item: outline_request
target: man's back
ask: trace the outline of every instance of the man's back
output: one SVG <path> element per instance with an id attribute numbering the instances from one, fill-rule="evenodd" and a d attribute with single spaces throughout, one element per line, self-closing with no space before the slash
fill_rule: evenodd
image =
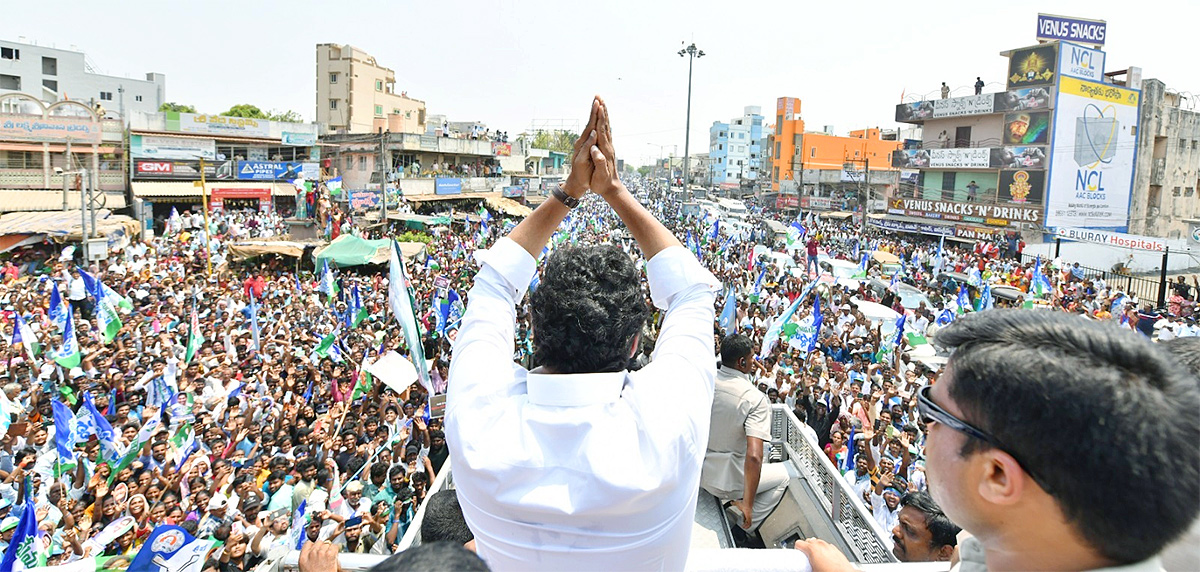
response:
<path id="1" fill-rule="evenodd" d="M 702 487 L 719 498 L 740 497 L 745 480 L 744 466 L 747 449 L 747 435 L 770 441 L 770 411 L 766 396 L 751 384 L 742 373 L 723 365 L 716 376 L 713 404 L 711 409 L 710 430 L 701 483 Z"/>
<path id="2" fill-rule="evenodd" d="M 476 538 L 479 554 L 495 569 L 682 569 L 685 565 L 696 501 L 713 385 L 711 325 L 714 319 L 712 284 L 716 281 L 682 246 L 664 250 L 647 263 L 653 301 L 667 310 L 652 362 L 640 371 L 553 375 L 527 371 L 511 362 L 515 300 L 520 299 L 534 272 L 534 260 L 505 238 L 489 251 L 477 278 L 454 350 L 447 403 L 446 437 L 454 462 L 455 480 L 463 512 Z"/>

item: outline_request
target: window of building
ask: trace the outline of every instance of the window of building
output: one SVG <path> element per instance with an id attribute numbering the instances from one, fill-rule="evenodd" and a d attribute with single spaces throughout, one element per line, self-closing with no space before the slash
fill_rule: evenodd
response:
<path id="1" fill-rule="evenodd" d="M 402 111 L 397 108 L 393 108 L 392 113 L 392 114 L 396 115 L 400 115 Z"/>
<path id="2" fill-rule="evenodd" d="M 957 173 L 953 172 L 944 172 L 942 175 L 942 182 L 943 200 L 952 200 L 954 197 L 954 193 Z"/>
<path id="3" fill-rule="evenodd" d="M 6 47 L 0 47 L 0 59 L 15 60 L 20 60 L 20 53 L 19 49 Z"/>
<path id="4" fill-rule="evenodd" d="M 382 91 L 383 89 L 383 84 L 382 80 L 377 80 L 376 79 L 375 86 L 376 91 Z"/>
<path id="5" fill-rule="evenodd" d="M 139 95 L 136 95 L 135 97 L 135 101 L 138 102 L 142 102 L 143 100 L 143 96 Z"/>
<path id="6" fill-rule="evenodd" d="M 42 71 L 43 75 L 57 75 L 57 58 L 42 56 Z"/>
<path id="7" fill-rule="evenodd" d="M 382 105 L 375 105 L 374 108 L 374 112 L 376 116 L 382 116 L 383 114 L 383 109 Z"/>
<path id="8" fill-rule="evenodd" d="M 0 89 L 12 90 L 21 91 L 21 78 L 18 76 L 0 74 Z"/>
<path id="9" fill-rule="evenodd" d="M 329 102 L 329 109 L 334 110 L 338 109 L 337 99 L 330 99 Z"/>
<path id="10" fill-rule="evenodd" d="M 99 95 L 100 100 L 107 101 L 113 101 L 113 96 L 112 92 L 106 92 L 102 91 Z"/>
<path id="11" fill-rule="evenodd" d="M 358 161 L 358 165 L 359 171 L 367 171 L 367 161 L 366 156 L 359 156 Z"/>
<path id="12" fill-rule="evenodd" d="M 811 149 L 810 147 L 810 158 L 815 158 L 816 154 L 816 147 L 812 147 Z"/>
<path id="13" fill-rule="evenodd" d="M 338 83 L 338 78 L 339 74 L 337 73 L 330 73 L 329 76 L 329 83 L 334 84 Z"/>
<path id="14" fill-rule="evenodd" d="M 354 160 L 353 156 L 347 156 L 345 160 L 344 170 L 347 171 L 351 170 L 353 168 Z"/>
<path id="15" fill-rule="evenodd" d="M 777 115 L 776 129 L 775 133 L 778 135 L 782 133 L 783 114 Z M 777 181 L 777 176 L 776 179 Z"/>
<path id="16" fill-rule="evenodd" d="M 1181 149 L 1186 149 L 1187 147 L 1187 140 L 1185 139 L 1180 139 L 1180 145 Z"/>
<path id="17" fill-rule="evenodd" d="M 43 154 L 39 151 L 35 152 L 23 151 L 0 151 L 0 168 L 21 169 L 41 169 L 43 166 Z"/>
<path id="18" fill-rule="evenodd" d="M 718 150 L 723 150 L 723 144 L 719 144 L 718 146 Z"/>
<path id="19" fill-rule="evenodd" d="M 1173 197 L 1177 197 L 1181 196 L 1181 188 L 1177 186 L 1175 187 L 1174 187 L 1172 191 L 1172 195 Z"/>
<path id="20" fill-rule="evenodd" d="M 1194 194 L 1194 187 L 1186 187 L 1184 191 L 1184 196 L 1187 197 L 1192 197 Z"/>
<path id="21" fill-rule="evenodd" d="M 56 93 L 58 92 L 57 80 L 43 79 L 43 86 L 52 91 Z"/>

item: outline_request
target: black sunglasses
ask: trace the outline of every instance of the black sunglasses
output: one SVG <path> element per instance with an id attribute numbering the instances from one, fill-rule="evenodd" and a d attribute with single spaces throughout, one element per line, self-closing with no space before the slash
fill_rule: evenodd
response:
<path id="1" fill-rule="evenodd" d="M 917 409 L 920 420 L 927 425 L 931 423 L 939 423 L 964 434 L 985 442 L 996 448 L 1004 451 L 1014 458 L 1026 473 L 1047 492 L 1051 490 L 1042 480 L 1029 469 L 1027 464 L 1023 462 L 1007 447 L 994 437 L 969 423 L 956 417 L 932 401 L 930 397 L 932 386 L 927 385 L 920 388 L 917 392 L 918 401 Z"/>

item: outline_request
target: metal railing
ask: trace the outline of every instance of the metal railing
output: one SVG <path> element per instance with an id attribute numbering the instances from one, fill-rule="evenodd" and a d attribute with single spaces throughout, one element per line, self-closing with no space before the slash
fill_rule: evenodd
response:
<path id="1" fill-rule="evenodd" d="M 1095 281 L 1100 278 L 1106 283 L 1110 291 L 1119 290 L 1128 295 L 1135 296 L 1143 303 L 1148 302 L 1157 304 L 1164 289 L 1168 287 L 1159 276 L 1148 277 L 1136 276 L 1128 271 L 1122 272 L 1092 268 L 1081 264 L 1079 268 L 1083 271 L 1084 279 Z M 1021 253 L 1021 263 L 1034 263 L 1037 257 L 1033 255 Z M 1060 269 L 1056 278 L 1061 280 L 1062 275 Z"/>
<path id="2" fill-rule="evenodd" d="M 888 563 L 897 561 L 884 539 L 891 534 L 882 529 L 850 485 L 822 451 L 807 439 L 801 430 L 798 418 L 784 405 L 773 405 L 771 423 L 772 441 L 769 454 L 771 460 L 791 461 L 793 466 L 815 495 L 822 501 L 822 509 L 846 541 L 854 555 L 853 560 L 859 563 Z"/>

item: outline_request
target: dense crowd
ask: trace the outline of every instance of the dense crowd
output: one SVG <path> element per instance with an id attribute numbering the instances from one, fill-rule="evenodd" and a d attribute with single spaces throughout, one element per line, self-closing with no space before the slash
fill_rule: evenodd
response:
<path id="1" fill-rule="evenodd" d="M 327 270 L 306 260 L 267 257 L 246 262 L 229 260 L 229 243 L 286 234 L 282 218 L 267 212 L 172 215 L 159 237 L 131 243 L 97 264 L 43 246 L 23 249 L 3 268 L 3 335 L 0 341 L 0 554 L 32 510 L 38 531 L 34 551 L 50 564 L 96 557 L 108 568 L 125 568 L 163 525 L 176 525 L 197 539 L 214 541 L 205 570 L 248 570 L 307 541 L 331 540 L 344 552 L 392 554 L 448 458 L 447 443 L 430 395 L 445 394 L 449 358 L 476 267 L 472 254 L 510 231 L 515 222 L 483 209 L 429 231 L 424 255 L 406 262 L 423 339 L 421 352 L 412 352 L 388 305 L 388 269 L 368 266 Z M 786 404 L 811 430 L 810 437 L 845 477 L 886 532 L 893 529 L 903 494 L 924 489 L 924 427 L 916 414 L 917 390 L 934 379 L 940 366 L 936 330 L 963 313 L 1007 305 L 1028 305 L 1071 312 L 1166 339 L 1200 333 L 1193 319 L 1198 284 L 1176 283 L 1165 309 L 1155 309 L 1060 260 L 1021 259 L 1019 245 L 1004 241 L 963 245 L 861 230 L 851 222 L 766 214 L 756 207 L 738 224 L 710 211 L 687 214 L 651 183 L 631 180 L 629 185 L 726 287 L 717 300 L 714 340 L 734 331 L 749 335 L 757 351 L 754 381 L 773 403 Z M 564 222 L 544 252 L 570 244 L 615 242 L 644 266 L 636 244 L 601 200 L 587 200 Z M 416 360 L 430 382 L 370 373 L 371 365 L 393 354 Z M 518 308 L 514 361 L 533 366 L 528 299 Z M 653 307 L 631 370 L 647 364 L 662 318 Z M 345 215 L 324 204 L 313 212 L 330 230 L 328 237 L 356 230 Z M 830 259 L 859 264 L 855 277 L 841 280 L 828 272 Z M 761 224 L 766 217 L 791 225 L 785 237 Z M 1020 291 L 1014 298 L 992 297 L 1001 285 Z"/>

